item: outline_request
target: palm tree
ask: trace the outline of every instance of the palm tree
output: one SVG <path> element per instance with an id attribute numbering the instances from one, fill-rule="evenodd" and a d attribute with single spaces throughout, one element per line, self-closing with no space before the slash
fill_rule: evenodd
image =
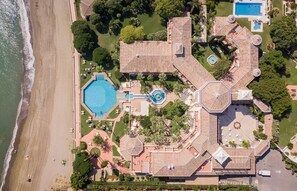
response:
<path id="1" fill-rule="evenodd" d="M 99 72 L 99 73 L 104 71 L 104 67 L 101 65 L 97 66 L 96 67 L 96 71 Z"/>
<path id="2" fill-rule="evenodd" d="M 147 78 L 148 81 L 152 81 L 153 79 L 154 78 L 152 74 L 149 74 L 147 77 Z"/>
<path id="3" fill-rule="evenodd" d="M 143 73 L 138 73 L 137 78 L 137 80 L 142 81 L 143 81 L 144 77 Z"/>
<path id="4" fill-rule="evenodd" d="M 162 73 L 160 73 L 158 77 L 160 82 L 162 82 L 162 83 L 166 81 L 167 77 L 166 74 Z"/>
<path id="5" fill-rule="evenodd" d="M 177 82 L 173 85 L 173 92 L 176 94 L 180 93 L 180 91 L 181 93 L 183 89 L 183 85 Z"/>
<path id="6" fill-rule="evenodd" d="M 193 0 L 187 3 L 191 8 L 190 11 L 191 14 L 192 12 L 193 14 L 194 10 L 199 10 L 200 6 L 200 2 L 197 0 Z"/>
<path id="7" fill-rule="evenodd" d="M 148 94 L 150 90 L 150 87 L 146 85 L 142 85 L 141 88 L 141 90 L 140 90 L 142 94 Z"/>
<path id="8" fill-rule="evenodd" d="M 94 136 L 93 141 L 96 145 L 102 145 L 104 142 L 103 138 L 99 135 L 95 135 L 97 136 Z"/>

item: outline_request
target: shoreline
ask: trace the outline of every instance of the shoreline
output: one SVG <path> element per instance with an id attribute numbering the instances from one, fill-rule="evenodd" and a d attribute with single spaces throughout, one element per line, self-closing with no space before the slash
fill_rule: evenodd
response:
<path id="1" fill-rule="evenodd" d="M 26 7 L 30 7 L 30 2 L 26 0 L 19 0 L 18 2 L 20 10 L 19 12 L 20 16 L 20 24 L 22 32 L 23 40 L 23 59 L 24 77 L 21 84 L 21 98 L 19 102 L 15 124 L 13 131 L 13 133 L 10 144 L 7 151 L 4 162 L 3 171 L 1 174 L 1 180 L 0 191 L 4 187 L 7 180 L 10 172 L 10 168 L 13 163 L 15 159 L 16 145 L 20 144 L 19 143 L 19 136 L 21 133 L 21 128 L 24 124 L 28 113 L 28 108 L 30 103 L 31 93 L 34 81 L 35 75 L 35 68 L 34 66 L 35 58 L 33 54 L 33 50 L 32 27 L 31 23 L 30 10 Z"/>
<path id="2" fill-rule="evenodd" d="M 52 187 L 56 177 L 64 177 L 69 176 L 72 169 L 71 165 L 73 158 L 70 150 L 73 146 L 73 135 L 68 131 L 73 125 L 73 82 L 72 49 L 72 36 L 70 32 L 70 27 L 71 19 L 67 10 L 69 1 L 56 3 L 43 0 L 39 1 L 33 0 L 29 0 L 30 8 L 30 33 L 32 36 L 31 41 L 34 51 L 36 72 L 35 81 L 31 94 L 25 94 L 31 97 L 28 114 L 20 117 L 19 124 L 19 129 L 14 144 L 17 149 L 17 153 L 12 155 L 3 190 L 41 190 L 53 188 Z M 65 166 L 61 167 L 61 160 L 68 161 Z M 59 116 L 64 116 L 64 122 L 60 122 L 61 120 Z M 28 177 L 32 178 L 32 182 L 27 182 Z M 68 66 L 62 63 L 71 61 Z M 40 26 L 45 22 L 49 26 Z M 55 156 L 62 152 L 61 156 Z M 52 65 L 45 65 L 50 62 Z M 59 128 L 60 124 L 64 129 Z"/>

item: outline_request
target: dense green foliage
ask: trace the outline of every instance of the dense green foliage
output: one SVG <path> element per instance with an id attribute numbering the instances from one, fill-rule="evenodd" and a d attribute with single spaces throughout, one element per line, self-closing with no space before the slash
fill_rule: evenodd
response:
<path id="1" fill-rule="evenodd" d="M 90 28 L 87 22 L 83 20 L 78 20 L 74 22 L 73 22 L 71 26 L 71 30 L 74 36 L 75 35 L 79 35 L 83 33 L 88 33 L 90 30 Z"/>
<path id="2" fill-rule="evenodd" d="M 169 102 L 165 107 L 160 110 L 156 107 L 150 107 L 149 112 L 149 117 L 140 117 L 140 122 L 143 128 L 140 132 L 140 134 L 144 134 L 146 136 L 145 141 L 148 142 L 153 142 L 158 145 L 168 145 L 171 141 L 175 142 L 180 140 L 181 130 L 188 132 L 189 128 L 188 119 L 185 113 L 188 109 L 190 107 L 179 100 L 175 100 L 174 102 Z"/>
<path id="3" fill-rule="evenodd" d="M 128 43 L 132 43 L 136 40 L 143 40 L 145 36 L 144 29 L 142 26 L 138 27 L 135 27 L 131 25 L 127 25 L 126 27 L 122 28 L 120 34 L 120 38 L 123 42 Z"/>
<path id="4" fill-rule="evenodd" d="M 108 165 L 109 161 L 105 160 L 101 163 L 100 167 L 103 168 L 104 168 Z"/>
<path id="5" fill-rule="evenodd" d="M 79 152 L 81 153 L 77 153 L 75 159 L 73 163 L 73 171 L 76 172 L 80 173 L 81 175 L 88 174 L 90 171 L 92 166 L 90 161 L 89 156 L 87 152 Z"/>
<path id="6" fill-rule="evenodd" d="M 70 179 L 71 183 L 71 187 L 75 190 L 78 190 L 84 188 L 88 185 L 88 175 L 84 174 L 86 175 L 80 175 L 80 173 L 75 172 L 71 175 Z"/>
<path id="7" fill-rule="evenodd" d="M 100 145 L 104 144 L 104 140 L 103 139 L 100 135 L 96 135 L 95 137 L 94 135 L 93 141 L 96 145 Z"/>
<path id="8" fill-rule="evenodd" d="M 222 78 L 223 76 L 227 75 L 231 66 L 231 62 L 229 60 L 226 59 L 218 61 L 218 63 L 216 63 L 214 67 L 214 71 L 213 76 L 218 80 Z"/>
<path id="9" fill-rule="evenodd" d="M 107 49 L 100 47 L 96 48 L 93 52 L 93 61 L 97 63 L 99 65 L 103 65 L 103 66 L 110 62 L 111 60 L 110 54 L 109 53 Z"/>
<path id="10" fill-rule="evenodd" d="M 282 161 L 285 161 L 286 165 L 285 168 L 292 171 L 292 174 L 297 173 L 297 163 L 294 162 L 290 160 L 287 156 L 283 155 L 282 156 Z"/>
<path id="11" fill-rule="evenodd" d="M 180 117 L 184 115 L 187 110 L 188 110 L 189 106 L 184 103 L 184 102 L 180 100 L 176 100 L 173 102 L 169 102 L 165 107 L 161 109 L 161 114 L 165 116 L 167 119 L 171 119 L 172 120 L 175 116 Z"/>
<path id="12" fill-rule="evenodd" d="M 182 14 L 185 8 L 184 4 L 184 0 L 156 0 L 155 3 L 155 10 L 160 16 L 163 20 L 163 22 L 165 22 L 172 18 L 172 17 L 179 16 Z"/>
<path id="13" fill-rule="evenodd" d="M 217 185 L 219 186 L 213 185 L 196 185 L 174 184 L 166 184 L 166 183 L 162 181 L 157 181 L 151 180 L 149 181 L 132 181 L 110 182 L 91 182 L 93 183 L 88 186 L 88 189 L 92 191 L 105 190 L 148 190 L 152 191 L 163 190 L 171 191 L 186 190 L 209 190 L 230 191 L 257 191 L 257 189 L 253 187 L 251 187 L 247 185 Z"/>
<path id="14" fill-rule="evenodd" d="M 166 41 L 167 39 L 167 30 L 161 30 L 163 31 L 159 31 L 155 33 L 148 34 L 147 36 L 147 40 L 160 41 Z"/>
<path id="15" fill-rule="evenodd" d="M 74 36 L 74 46 L 80 54 L 81 53 L 89 53 L 93 51 L 97 45 L 98 41 L 96 34 L 92 31 L 87 22 L 88 21 L 81 20 L 79 20 L 72 23 L 71 29 Z"/>
<path id="16" fill-rule="evenodd" d="M 264 55 L 261 61 L 264 64 L 272 66 L 278 73 L 281 73 L 285 71 L 286 70 L 286 66 L 288 62 L 287 61 L 283 56 L 282 52 L 281 51 L 273 50 L 266 54 Z"/>
<path id="17" fill-rule="evenodd" d="M 80 144 L 80 149 L 82 150 L 86 150 L 87 149 L 87 145 L 86 142 L 81 141 Z"/>
<path id="18" fill-rule="evenodd" d="M 272 107 L 274 116 L 277 117 L 282 117 L 285 113 L 291 109 L 291 99 L 286 88 L 286 85 L 284 81 L 281 77 L 284 69 L 284 59 L 281 54 L 277 51 L 272 51 L 264 55 L 264 56 L 260 61 L 261 76 L 253 81 L 249 86 L 253 91 L 254 95 L 259 98 L 270 103 Z"/>
<path id="19" fill-rule="evenodd" d="M 292 150 L 294 146 L 290 141 L 287 145 L 288 149 Z"/>
<path id="20" fill-rule="evenodd" d="M 149 129 L 152 124 L 150 120 L 150 117 L 148 116 L 141 116 L 140 123 L 141 126 L 146 129 L 147 129 L 148 127 Z"/>
<path id="21" fill-rule="evenodd" d="M 296 45 L 297 41 L 297 31 L 296 22 L 293 16 L 284 16 L 282 17 L 277 17 L 272 21 L 270 29 L 270 34 L 272 39 L 275 44 L 275 48 L 281 50 L 289 50 Z"/>
<path id="22" fill-rule="evenodd" d="M 87 152 L 79 152 L 77 153 L 76 154 L 75 159 L 72 165 L 73 167 L 73 173 L 71 177 L 71 185 L 73 189 L 78 190 L 86 187 L 88 183 L 88 175 L 90 172 L 92 168 L 92 164 L 91 163 L 90 158 Z"/>

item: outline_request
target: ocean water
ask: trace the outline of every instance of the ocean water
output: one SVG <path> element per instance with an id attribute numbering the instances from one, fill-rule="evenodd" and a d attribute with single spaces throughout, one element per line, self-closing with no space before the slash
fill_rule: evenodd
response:
<path id="1" fill-rule="evenodd" d="M 0 184 L 0 191 L 2 188 L 9 164 L 14 147 L 14 142 L 18 127 L 18 122 L 20 121 L 20 117 L 24 118 L 28 105 L 28 100 L 31 90 L 33 82 L 34 72 L 33 64 L 34 60 L 32 48 L 30 42 L 30 38 L 28 16 L 26 11 L 25 2 L 22 0 L 0 0 L 0 78 L 0 169 L 1 173 Z"/>

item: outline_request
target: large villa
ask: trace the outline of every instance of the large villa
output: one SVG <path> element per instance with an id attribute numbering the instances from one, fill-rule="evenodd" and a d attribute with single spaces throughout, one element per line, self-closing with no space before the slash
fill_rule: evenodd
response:
<path id="1" fill-rule="evenodd" d="M 148 74 L 165 73 L 169 74 L 178 71 L 180 78 L 191 87 L 185 92 L 190 107 L 188 111 L 191 127 L 190 132 L 184 136 L 180 142 L 167 146 L 159 147 L 151 143 L 144 143 L 144 136 L 133 136 L 125 135 L 121 140 L 120 152 L 124 159 L 131 162 L 130 172 L 145 174 L 150 174 L 157 177 L 165 177 L 182 179 L 202 183 L 207 179 L 206 184 L 217 184 L 219 175 L 250 175 L 255 174 L 255 157 L 260 156 L 269 148 L 269 141 L 255 141 L 252 133 L 258 126 L 258 121 L 242 104 L 253 103 L 252 91 L 246 87 L 253 79 L 261 74 L 258 68 L 258 47 L 263 39 L 258 35 L 254 35 L 246 28 L 241 28 L 233 16 L 225 17 L 217 17 L 213 29 L 213 35 L 217 37 L 226 36 L 226 42 L 237 48 L 234 54 L 234 60 L 229 74 L 220 81 L 215 80 L 213 76 L 192 56 L 191 45 L 191 30 L 192 25 L 190 16 L 176 17 L 170 20 L 167 28 L 168 36 L 167 41 L 139 41 L 132 44 L 120 43 L 120 68 L 121 72 L 135 75 L 140 72 Z M 251 143 L 251 148 L 234 148 L 227 145 L 229 141 L 237 142 L 248 139 Z"/>
<path id="2" fill-rule="evenodd" d="M 150 104 L 160 108 L 164 106 L 170 101 L 177 99 L 181 100 L 190 107 L 186 113 L 190 129 L 187 133 L 183 133 L 179 141 L 163 145 L 158 145 L 153 142 L 147 142 L 144 135 L 132 134 L 121 137 L 118 151 L 123 159 L 130 162 L 129 173 L 140 175 L 147 174 L 157 177 L 165 177 L 171 179 L 183 179 L 189 184 L 217 184 L 221 175 L 254 175 L 256 171 L 256 157 L 262 156 L 269 148 L 271 135 L 267 140 L 256 139 L 253 133 L 260 126 L 264 127 L 265 133 L 269 134 L 269 127 L 265 125 L 267 120 L 262 124 L 249 110 L 247 105 L 256 105 L 264 114 L 271 113 L 270 107 L 258 99 L 253 97 L 253 92 L 246 87 L 256 77 L 262 74 L 258 67 L 258 47 L 262 41 L 261 35 L 252 35 L 249 29 L 239 26 L 234 16 L 222 17 L 216 17 L 212 30 L 212 34 L 216 39 L 223 38 L 223 43 L 236 50 L 232 53 L 234 57 L 229 73 L 219 81 L 214 78 L 192 55 L 192 21 L 190 15 L 181 17 L 175 17 L 168 22 L 167 31 L 167 41 L 139 41 L 129 44 L 120 41 L 120 72 L 135 76 L 140 73 L 156 75 L 163 73 L 170 75 L 177 72 L 180 79 L 189 87 L 183 93 L 176 95 L 159 86 L 154 86 L 149 94 L 140 94 L 140 81 L 134 80 L 123 83 L 119 89 L 115 88 L 106 74 L 96 74 L 83 88 L 82 93 L 83 107 L 98 120 L 106 118 L 107 114 L 118 105 L 124 111 L 133 116 L 148 116 Z M 132 130 L 139 127 L 138 121 L 132 121 L 130 125 Z M 241 145 L 245 140 L 250 145 L 245 148 Z M 99 102 L 92 100 L 99 97 Z"/>

